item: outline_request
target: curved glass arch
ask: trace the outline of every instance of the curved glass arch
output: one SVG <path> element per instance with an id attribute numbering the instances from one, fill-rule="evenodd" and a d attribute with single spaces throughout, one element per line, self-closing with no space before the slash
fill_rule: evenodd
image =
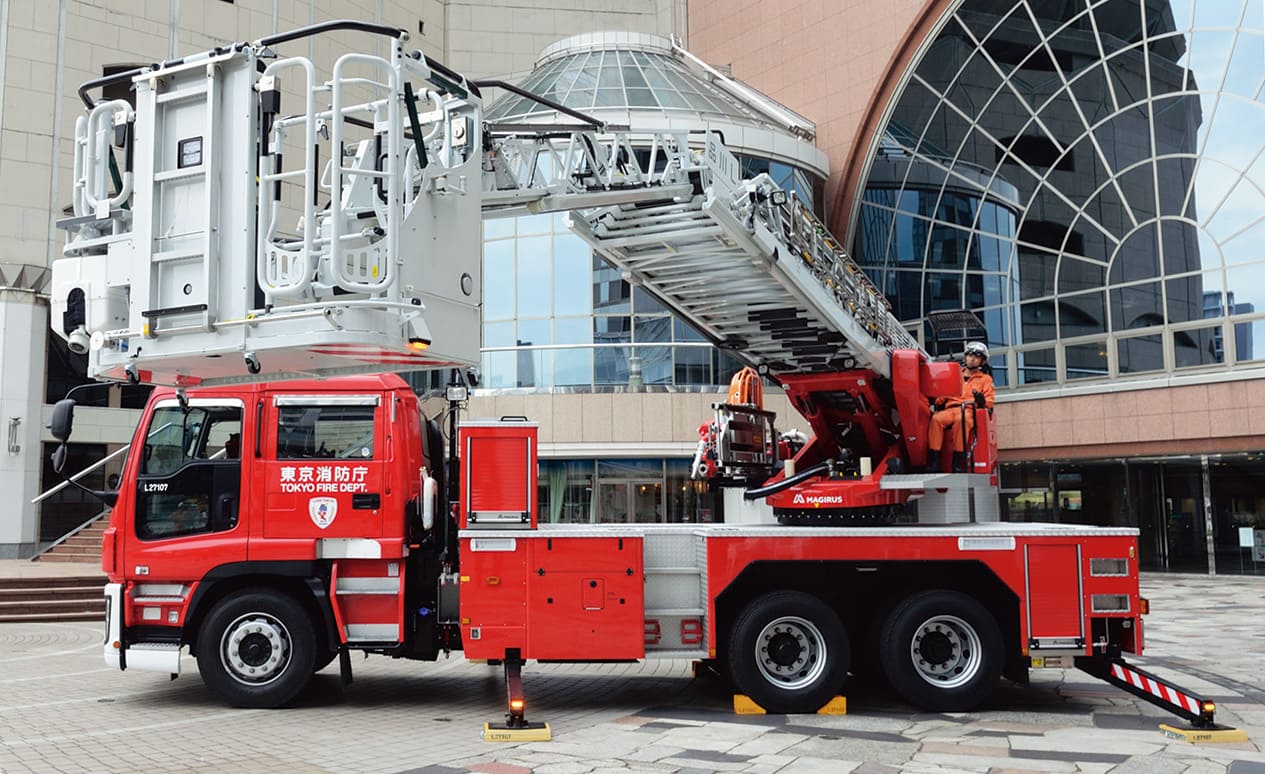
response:
<path id="1" fill-rule="evenodd" d="M 998 381 L 1009 386 L 1194 368 L 1227 368 L 1239 362 L 1265 360 L 1265 342 L 1253 339 L 1265 326 L 1265 140 L 1265 13 L 1259 0 L 1084 0 L 1078 3 L 963 1 L 914 63 L 894 99 L 850 226 L 854 254 L 888 296 L 902 321 L 912 325 L 956 299 L 985 318 L 991 344 L 1010 368 Z M 1008 227 L 997 232 L 997 208 Z"/>

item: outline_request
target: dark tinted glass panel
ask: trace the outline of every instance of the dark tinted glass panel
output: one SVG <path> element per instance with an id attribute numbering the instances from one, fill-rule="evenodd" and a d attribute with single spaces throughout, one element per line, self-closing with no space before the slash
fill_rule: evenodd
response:
<path id="1" fill-rule="evenodd" d="M 1123 374 L 1145 372 L 1159 370 L 1164 367 L 1162 347 L 1162 337 L 1157 335 L 1135 337 L 1119 340 L 1117 346 L 1119 372 Z"/>

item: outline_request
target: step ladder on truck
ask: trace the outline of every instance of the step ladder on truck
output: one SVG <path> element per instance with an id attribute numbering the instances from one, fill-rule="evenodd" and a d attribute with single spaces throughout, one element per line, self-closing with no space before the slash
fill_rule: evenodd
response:
<path id="1" fill-rule="evenodd" d="M 92 378 L 156 385 L 125 468 L 102 550 L 109 610 L 106 661 L 114 666 L 178 674 L 187 648 L 208 686 L 234 706 L 276 706 L 292 701 L 315 671 L 336 658 L 349 680 L 353 650 L 424 660 L 455 650 L 505 665 L 508 729 L 527 729 L 520 669 L 525 662 L 692 658 L 717 666 L 742 693 L 772 712 L 813 712 L 839 693 L 849 672 L 881 673 L 904 699 L 933 712 L 978 708 L 1000 676 L 1023 682 L 1034 661 L 1080 666 L 1105 678 L 1143 648 L 1136 530 L 997 521 L 996 444 L 984 412 L 976 419 L 977 451 L 967 474 L 913 474 L 925 461 L 929 400 L 960 392 L 958 365 L 931 359 L 891 314 L 883 297 L 806 207 L 763 174 L 747 181 L 717 135 L 613 126 L 535 96 L 568 120 L 564 124 L 500 127 L 483 122 L 480 86 L 407 46 L 404 30 L 341 20 L 229 46 L 85 83 L 74 157 L 75 193 L 64 256 L 53 264 L 53 330 L 87 355 Z M 782 388 L 813 430 L 812 438 L 782 440 L 748 384 L 715 410 L 704 469 L 725 494 L 727 523 L 593 526 L 540 523 L 535 424 L 519 420 L 456 423 L 465 387 L 452 385 L 448 450 L 438 423 L 421 415 L 416 395 L 392 371 L 473 366 L 479 358 L 481 222 L 486 218 L 569 211 L 573 229 L 636 284 Z M 326 75 L 306 56 L 277 56 L 290 43 L 335 33 L 386 41 L 387 55 L 341 54 Z M 136 102 L 93 100 L 94 89 L 130 82 Z M 1198 725 L 1213 724 L 1212 706 L 1166 703 Z M 74 401 L 56 407 L 54 437 L 69 438 Z M 902 514 L 911 498 L 919 500 L 915 521 Z"/>

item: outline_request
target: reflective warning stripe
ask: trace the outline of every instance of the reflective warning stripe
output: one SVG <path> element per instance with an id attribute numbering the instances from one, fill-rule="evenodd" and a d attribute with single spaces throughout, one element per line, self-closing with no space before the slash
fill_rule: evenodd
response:
<path id="1" fill-rule="evenodd" d="M 1169 685 L 1160 683 L 1154 679 L 1119 664 L 1112 664 L 1112 674 L 1115 678 L 1129 683 L 1137 688 L 1197 715 L 1201 710 L 1199 700 L 1180 691 Z"/>

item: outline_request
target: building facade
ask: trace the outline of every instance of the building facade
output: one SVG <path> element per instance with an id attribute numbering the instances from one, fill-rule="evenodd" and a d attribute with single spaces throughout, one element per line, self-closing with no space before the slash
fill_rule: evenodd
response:
<path id="1" fill-rule="evenodd" d="M 1265 299 L 1262 295 L 1265 152 L 1250 130 L 1265 98 L 1265 23 L 1258 0 L 1123 0 L 1051 3 L 1043 0 L 692 0 L 339 2 L 227 0 L 4 0 L 0 46 L 0 273 L 0 415 L 9 443 L 0 457 L 0 485 L 8 507 L 0 522 L 0 556 L 23 555 L 91 515 L 91 504 L 65 499 L 40 509 L 28 502 L 52 482 L 41 415 L 75 380 L 76 358 L 47 334 L 47 267 L 61 246 L 54 224 L 69 198 L 69 138 L 80 110 L 76 86 L 107 71 L 333 18 L 358 17 L 406 28 L 427 52 L 467 75 L 507 77 L 588 111 L 722 129 L 752 170 L 768 170 L 814 202 L 916 334 L 930 310 L 970 307 L 986 322 L 998 386 L 1004 517 L 1138 526 L 1145 568 L 1227 573 L 1265 571 L 1265 556 L 1245 546 L 1265 535 L 1265 503 L 1251 483 L 1265 471 Z M 708 493 L 685 475 L 699 426 L 736 364 L 583 249 L 559 216 L 488 221 L 485 232 L 484 384 L 470 405 L 478 416 L 525 415 L 541 422 L 542 498 L 551 521 L 706 520 L 718 517 Z M 90 462 L 128 442 L 139 396 L 114 389 L 78 416 L 76 455 Z M 490 102 L 491 117 L 548 120 L 518 99 Z M 727 74 L 755 88 L 739 99 L 718 85 Z M 782 427 L 796 424 L 784 398 L 772 397 Z M 669 37 L 680 38 L 701 64 L 674 50 Z M 91 474 L 104 485 L 117 461 Z"/>

